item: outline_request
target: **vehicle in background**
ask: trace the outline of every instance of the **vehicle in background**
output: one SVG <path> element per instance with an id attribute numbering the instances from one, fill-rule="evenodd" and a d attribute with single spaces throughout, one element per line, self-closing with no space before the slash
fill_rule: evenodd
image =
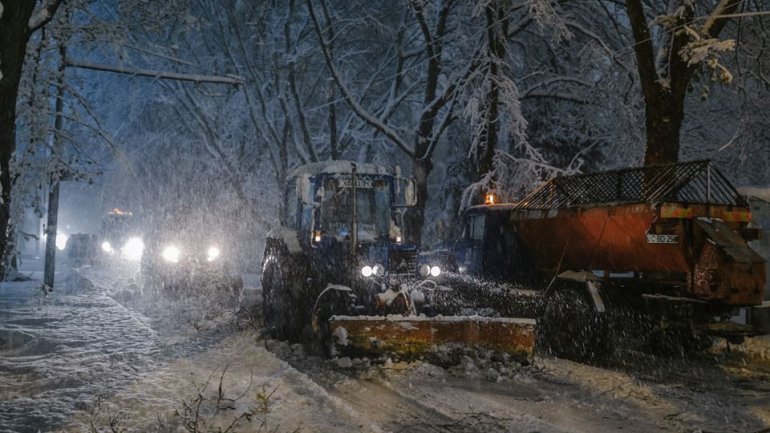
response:
<path id="1" fill-rule="evenodd" d="M 172 297 L 179 297 L 197 295 L 210 295 L 225 302 L 239 301 L 243 287 L 243 281 L 232 265 L 235 252 L 229 246 L 226 235 L 220 229 L 222 225 L 199 216 L 191 215 L 186 211 L 180 210 L 164 216 L 162 220 L 156 219 L 148 223 L 145 243 L 140 262 L 140 275 L 144 290 Z"/>
<path id="2" fill-rule="evenodd" d="M 99 235 L 99 244 L 102 261 L 115 265 L 137 265 L 144 249 L 143 230 L 138 218 L 130 211 L 118 208 L 114 208 L 103 217 Z"/>
<path id="3" fill-rule="evenodd" d="M 81 233 L 77 233 L 66 237 L 63 248 L 60 247 L 61 243 L 59 240 L 59 236 L 57 236 L 57 249 L 63 250 L 66 258 L 73 264 L 88 263 L 92 262 L 97 255 L 97 250 L 98 240 L 96 236 L 92 234 Z"/>

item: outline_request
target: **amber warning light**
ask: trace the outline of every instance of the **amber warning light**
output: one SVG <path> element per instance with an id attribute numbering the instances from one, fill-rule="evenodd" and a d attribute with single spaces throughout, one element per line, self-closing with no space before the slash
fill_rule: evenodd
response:
<path id="1" fill-rule="evenodd" d="M 489 205 L 493 205 L 497 203 L 497 198 L 495 194 L 491 192 L 490 192 L 486 194 L 484 204 Z"/>

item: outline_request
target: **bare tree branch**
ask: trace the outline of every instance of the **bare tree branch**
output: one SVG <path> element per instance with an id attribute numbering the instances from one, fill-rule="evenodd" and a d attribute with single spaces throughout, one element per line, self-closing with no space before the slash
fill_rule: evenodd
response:
<path id="1" fill-rule="evenodd" d="M 351 91 L 343 81 L 341 76 L 334 63 L 329 50 L 327 41 L 326 41 L 311 0 L 307 0 L 308 7 L 324 57 L 325 62 L 335 82 L 340 89 L 344 97 L 360 118 L 368 124 L 377 129 L 392 141 L 401 150 L 410 157 L 414 158 L 414 152 L 397 132 L 364 109 L 353 97 Z"/>
<path id="2" fill-rule="evenodd" d="M 169 79 L 181 81 L 189 81 L 199 83 L 209 83 L 237 85 L 243 84 L 243 78 L 234 76 L 218 76 L 194 74 L 189 74 L 150 70 L 146 69 L 130 68 L 115 66 L 86 63 L 68 60 L 65 66 L 70 67 L 131 75 L 155 78 Z"/>
<path id="3" fill-rule="evenodd" d="M 28 26 L 30 34 L 38 30 L 50 22 L 58 9 L 62 3 L 62 0 L 52 0 L 45 5 L 31 16 L 28 22 Z"/>

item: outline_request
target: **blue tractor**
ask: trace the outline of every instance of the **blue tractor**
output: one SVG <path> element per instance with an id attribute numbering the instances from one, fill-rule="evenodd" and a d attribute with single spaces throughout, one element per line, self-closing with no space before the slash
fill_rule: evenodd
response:
<path id="1" fill-rule="evenodd" d="M 266 327 L 270 335 L 276 338 L 297 341 L 305 339 L 313 333 L 312 321 L 316 323 L 315 332 L 324 327 L 322 322 L 333 314 L 374 314 L 378 311 L 405 312 L 412 304 L 411 299 L 400 299 L 394 291 L 399 283 L 418 280 L 418 246 L 404 241 L 401 226 L 402 209 L 414 204 L 414 183 L 380 166 L 343 161 L 330 161 L 301 166 L 288 175 L 285 186 L 285 198 L 281 208 L 281 227 L 268 234 L 262 265 L 263 311 Z"/>
<path id="2" fill-rule="evenodd" d="M 301 166 L 287 176 L 280 218 L 281 226 L 268 234 L 262 264 L 263 316 L 267 332 L 271 337 L 288 341 L 321 342 L 325 351 L 339 345 L 358 348 L 366 352 L 393 351 L 414 354 L 435 348 L 438 343 L 472 343 L 506 350 L 513 345 L 530 354 L 534 336 L 533 323 L 520 323 L 513 319 L 445 317 L 457 310 L 442 310 L 438 304 L 451 305 L 446 298 L 453 291 L 441 285 L 441 268 L 434 263 L 421 261 L 417 245 L 405 241 L 402 226 L 403 211 L 415 204 L 414 180 L 402 178 L 397 168 L 393 173 L 381 166 L 344 161 L 329 161 Z"/>

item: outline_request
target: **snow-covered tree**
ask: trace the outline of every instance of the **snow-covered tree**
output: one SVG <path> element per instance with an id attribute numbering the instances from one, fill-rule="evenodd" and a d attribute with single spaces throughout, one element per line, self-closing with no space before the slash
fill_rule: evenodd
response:
<path id="1" fill-rule="evenodd" d="M 15 150 L 16 142 L 15 133 L 16 105 L 23 64 L 27 53 L 26 47 L 31 34 L 45 26 L 51 19 L 60 5 L 62 0 L 52 0 L 37 7 L 36 1 L 3 0 L 0 4 L 0 193 L 0 256 L 3 256 L 7 245 L 8 225 L 10 217 L 11 181 L 10 163 Z M 0 280 L 4 275 L 4 265 L 0 260 Z"/>

